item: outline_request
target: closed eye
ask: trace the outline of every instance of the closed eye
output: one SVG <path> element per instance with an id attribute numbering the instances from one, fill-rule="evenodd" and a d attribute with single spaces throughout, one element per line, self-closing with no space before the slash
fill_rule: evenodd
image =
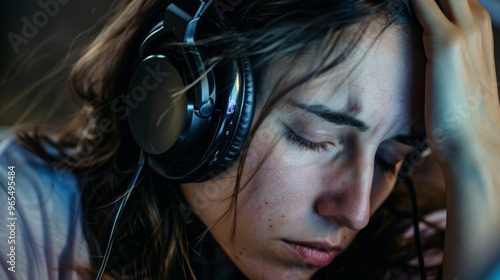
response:
<path id="1" fill-rule="evenodd" d="M 286 128 L 285 137 L 289 142 L 296 145 L 300 148 L 316 152 L 326 151 L 327 149 L 327 143 L 321 142 L 313 142 L 306 139 L 300 136 L 292 130 L 288 128 Z"/>

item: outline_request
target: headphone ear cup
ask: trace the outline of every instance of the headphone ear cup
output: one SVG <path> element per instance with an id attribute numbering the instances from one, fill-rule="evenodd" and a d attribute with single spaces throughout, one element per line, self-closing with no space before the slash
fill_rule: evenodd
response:
<path id="1" fill-rule="evenodd" d="M 132 136 L 140 147 L 149 154 L 162 154 L 171 148 L 177 141 L 186 125 L 185 119 L 191 114 L 188 104 L 188 99 L 183 95 L 175 94 L 184 89 L 185 83 L 181 74 L 168 58 L 162 55 L 151 55 L 138 64 L 131 77 L 126 97 L 129 112 L 128 119 L 129 126 Z"/>
<path id="2" fill-rule="evenodd" d="M 254 111 L 254 84 L 250 60 L 244 57 L 222 60 L 207 69 L 208 57 L 217 57 L 217 53 L 223 46 L 211 47 L 188 45 L 181 47 L 184 38 L 175 32 L 189 31 L 190 36 L 194 36 L 194 30 L 187 28 L 198 21 L 188 21 L 180 15 L 178 9 L 169 9 L 163 23 L 158 23 L 143 41 L 140 51 L 141 62 L 137 65 L 131 77 L 126 98 L 128 109 L 128 123 L 132 135 L 139 147 L 148 154 L 147 161 L 150 168 L 161 176 L 172 182 L 194 182 L 208 180 L 225 170 L 233 161 L 237 159 L 249 133 Z M 212 21 L 207 21 L 198 26 L 200 34 L 211 34 L 220 27 L 212 25 Z M 180 44 L 167 44 L 171 42 Z"/>
<path id="3" fill-rule="evenodd" d="M 251 128 L 255 108 L 254 83 L 250 60 L 246 57 L 242 56 L 241 59 L 242 73 L 244 77 L 244 96 L 238 128 L 235 130 L 235 134 L 232 142 L 229 147 L 227 152 L 220 164 L 212 171 L 214 175 L 216 175 L 227 169 L 239 156 L 243 146 L 247 138 Z"/>
<path id="4" fill-rule="evenodd" d="M 210 117 L 202 119 L 208 122 L 203 130 L 199 125 L 192 124 L 192 120 L 186 121 L 190 124 L 187 133 L 181 133 L 180 141 L 167 151 L 161 154 L 149 154 L 148 159 L 148 164 L 156 173 L 173 182 L 198 182 L 208 180 L 215 177 L 227 168 L 239 155 L 249 133 L 254 113 L 254 90 L 253 77 L 249 60 L 243 57 L 230 60 L 217 66 L 212 73 L 206 73 L 213 75 L 217 96 L 216 109 Z M 169 133 L 169 127 L 164 127 L 165 133 Z M 190 113 L 191 116 L 195 119 L 196 114 Z"/>

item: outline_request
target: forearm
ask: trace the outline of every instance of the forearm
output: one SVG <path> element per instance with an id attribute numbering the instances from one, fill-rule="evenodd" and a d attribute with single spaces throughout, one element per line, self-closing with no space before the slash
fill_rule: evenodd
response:
<path id="1" fill-rule="evenodd" d="M 499 256 L 500 250 L 500 177 L 498 170 L 500 163 L 500 145 L 496 144 L 486 149 L 487 153 L 464 154 L 456 153 L 454 158 L 443 166 L 446 184 L 447 208 L 447 223 L 445 241 L 443 279 L 482 279 L 485 272 Z"/>

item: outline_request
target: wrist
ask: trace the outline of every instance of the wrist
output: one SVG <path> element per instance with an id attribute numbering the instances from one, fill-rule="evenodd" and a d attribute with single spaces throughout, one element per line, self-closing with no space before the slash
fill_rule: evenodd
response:
<path id="1" fill-rule="evenodd" d="M 497 173 L 500 156 L 500 148 L 489 149 L 471 149 L 467 150 L 461 149 L 441 163 L 446 185 L 446 204 L 447 212 L 445 248 L 448 252 L 444 260 L 444 277 L 452 278 L 458 274 L 467 279 L 476 279 L 486 270 L 489 263 L 496 258 L 497 253 L 500 249 L 500 202 L 500 177 Z M 471 261 L 470 256 L 481 256 Z"/>

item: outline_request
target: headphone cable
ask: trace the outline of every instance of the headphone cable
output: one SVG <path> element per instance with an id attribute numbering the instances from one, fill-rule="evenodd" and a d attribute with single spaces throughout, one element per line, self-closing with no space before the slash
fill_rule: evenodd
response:
<path id="1" fill-rule="evenodd" d="M 197 11 L 194 17 L 194 18 L 198 18 L 201 17 L 201 16 L 211 4 L 213 1 L 214 0 L 209 0 L 208 3 L 206 3 L 202 0 L 199 2 L 201 2 L 200 6 Z"/>
<path id="2" fill-rule="evenodd" d="M 113 244 L 115 232 L 124 208 L 133 190 L 137 184 L 138 178 L 142 171 L 145 161 L 145 157 L 142 149 L 140 152 L 138 168 L 137 168 L 133 179 L 129 185 L 126 192 L 124 197 L 122 197 L 119 207 L 116 214 L 110 234 L 108 242 L 99 271 L 96 280 L 101 280 L 104 274 L 107 264 L 109 257 L 110 252 Z"/>
<path id="3" fill-rule="evenodd" d="M 418 202 L 415 185 L 412 179 L 409 174 L 403 173 L 403 169 L 400 169 L 398 176 L 398 181 L 406 186 L 408 190 L 412 206 L 412 218 L 414 234 L 414 241 L 417 254 L 419 267 L 420 275 L 421 280 L 426 280 L 427 278 L 424 259 L 423 254 L 423 250 L 421 242 L 420 231 L 420 216 Z M 420 165 L 422 163 L 422 159 L 430 155 L 432 152 L 428 143 L 425 134 L 421 138 L 417 145 L 417 149 L 411 153 L 406 156 L 404 162 L 409 163 L 411 168 L 415 168 L 416 165 Z M 407 173 L 410 170 L 406 170 Z M 410 171 L 411 173 L 414 171 Z"/>
<path id="4" fill-rule="evenodd" d="M 418 259 L 420 274 L 422 280 L 426 280 L 425 261 L 424 263 L 423 251 L 421 243 L 419 223 L 419 216 L 420 216 L 418 208 L 418 202 L 415 187 L 413 181 L 410 177 L 404 178 L 404 183 L 407 187 L 409 191 L 410 197 L 412 204 L 412 216 L 413 220 L 414 238 Z"/>

